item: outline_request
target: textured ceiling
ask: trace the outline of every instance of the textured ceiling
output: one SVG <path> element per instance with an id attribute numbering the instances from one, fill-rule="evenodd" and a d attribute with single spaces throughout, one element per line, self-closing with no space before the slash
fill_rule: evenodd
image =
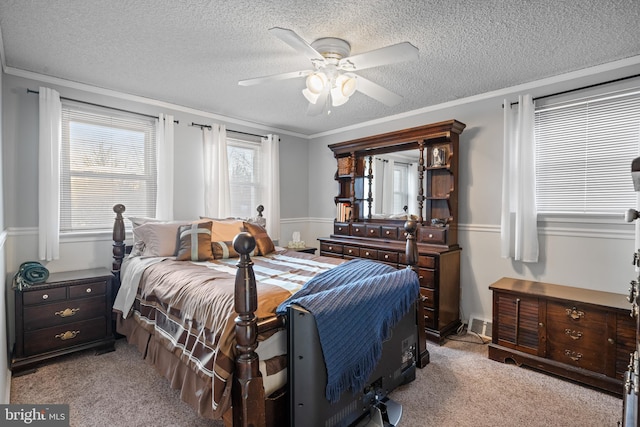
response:
<path id="1" fill-rule="evenodd" d="M 151 98 L 293 132 L 310 135 L 585 68 L 640 54 L 640 0 L 559 0 L 517 1 L 496 0 L 336 1 L 255 0 L 208 1 L 146 0 L 1 0 L 0 5 L 0 24 L 6 68 L 28 71 Z M 333 109 L 330 115 L 306 116 L 307 103 L 301 93 L 305 79 L 288 80 L 249 87 L 237 86 L 237 80 L 310 68 L 310 61 L 267 31 L 274 26 L 292 29 L 309 42 L 321 37 L 340 37 L 350 42 L 352 55 L 408 40 L 421 51 L 419 61 L 361 70 L 359 74 L 405 97 L 400 104 L 391 108 L 357 92 L 347 104 Z"/>

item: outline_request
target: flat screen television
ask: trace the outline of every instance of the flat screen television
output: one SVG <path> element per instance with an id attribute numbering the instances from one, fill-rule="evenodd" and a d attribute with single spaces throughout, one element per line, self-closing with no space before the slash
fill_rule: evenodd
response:
<path id="1" fill-rule="evenodd" d="M 294 304 L 289 307 L 288 317 L 289 337 L 288 359 L 289 365 L 289 409 L 290 425 L 297 427 L 346 427 L 366 424 L 372 408 L 380 401 L 386 400 L 388 394 L 398 386 L 414 380 L 417 340 L 417 329 L 415 304 L 408 312 L 394 327 L 390 338 L 383 343 L 382 357 L 367 381 L 364 389 L 356 392 L 349 390 L 345 391 L 337 402 L 332 403 L 325 398 L 327 375 L 314 315 L 303 308 Z"/>

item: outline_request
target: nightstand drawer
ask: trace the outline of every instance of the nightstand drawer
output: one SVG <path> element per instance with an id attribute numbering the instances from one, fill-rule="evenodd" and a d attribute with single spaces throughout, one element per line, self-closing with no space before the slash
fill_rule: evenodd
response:
<path id="1" fill-rule="evenodd" d="M 424 308 L 425 307 L 431 308 L 435 308 L 435 290 L 431 289 L 420 287 L 420 293 Z"/>
<path id="2" fill-rule="evenodd" d="M 398 261 L 398 253 L 396 252 L 382 251 L 378 251 L 378 259 L 381 261 L 393 263 L 397 263 Z"/>
<path id="3" fill-rule="evenodd" d="M 435 286 L 435 279 L 434 270 L 419 268 L 418 273 L 420 284 L 420 286 L 433 289 Z"/>
<path id="4" fill-rule="evenodd" d="M 95 318 L 97 314 L 105 313 L 106 307 L 106 302 L 104 296 L 99 296 L 91 298 L 85 298 L 74 300 L 69 300 L 51 304 L 27 307 L 24 308 L 24 331 L 30 331 L 60 325 L 67 324 L 78 321 Z"/>
<path id="5" fill-rule="evenodd" d="M 76 345 L 96 340 L 104 339 L 107 331 L 107 323 L 105 317 L 78 322 L 74 322 L 69 324 L 42 329 L 32 332 L 25 332 L 24 337 L 24 350 L 25 356 L 29 356 Z"/>
<path id="6" fill-rule="evenodd" d="M 58 288 L 52 288 L 40 290 L 35 290 L 31 291 L 29 290 L 24 292 L 23 299 L 25 305 L 31 305 L 36 304 L 49 303 L 55 301 L 66 300 L 66 287 L 60 287 Z"/>
<path id="7" fill-rule="evenodd" d="M 100 282 L 96 282 L 78 285 L 70 286 L 69 289 L 69 297 L 73 299 L 78 298 L 90 297 L 94 295 L 104 295 L 106 291 L 106 281 L 102 281 Z"/>

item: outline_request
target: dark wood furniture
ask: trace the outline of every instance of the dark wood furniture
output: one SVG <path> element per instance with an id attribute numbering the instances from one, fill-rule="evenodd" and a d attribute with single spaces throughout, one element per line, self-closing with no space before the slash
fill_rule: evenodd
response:
<path id="1" fill-rule="evenodd" d="M 335 198 L 337 213 L 333 234 L 326 238 L 320 238 L 320 255 L 348 258 L 368 258 L 385 262 L 400 268 L 407 265 L 403 255 L 406 236 L 402 225 L 405 219 L 382 218 L 371 211 L 375 196 L 372 187 L 374 157 L 394 153 L 415 152 L 418 165 L 418 176 L 415 182 L 408 183 L 416 189 L 418 207 L 407 213 L 415 216 L 418 226 L 416 234 L 418 253 L 417 265 L 420 278 L 422 300 L 420 306 L 419 324 L 423 325 L 420 339 L 421 367 L 428 363 L 426 339 L 441 344 L 447 335 L 457 330 L 461 324 L 459 312 L 460 288 L 460 248 L 457 241 L 458 207 L 458 190 L 459 136 L 466 125 L 455 120 L 442 122 L 330 145 L 337 162 L 335 178 L 338 183 L 339 193 Z"/>
<path id="2" fill-rule="evenodd" d="M 629 304 L 625 295 L 518 279 L 503 278 L 489 286 L 493 293 L 493 332 L 492 341 L 489 345 L 489 358 L 503 362 L 510 359 L 519 365 L 523 365 L 566 378 L 616 394 L 622 394 L 624 376 L 629 363 L 629 355 L 636 349 L 636 321 L 630 315 Z"/>
<path id="3" fill-rule="evenodd" d="M 15 289 L 15 324 L 16 340 L 11 362 L 11 370 L 16 373 L 35 366 L 39 362 L 61 355 L 92 348 L 105 352 L 114 350 L 114 336 L 112 332 L 112 274 L 108 269 L 98 268 L 89 270 L 55 273 L 51 274 L 46 282 L 19 290 Z"/>
<path id="4" fill-rule="evenodd" d="M 287 249 L 295 251 L 304 253 L 315 254 L 317 250 L 317 248 L 311 247 L 295 248 L 287 247 Z"/>
<path id="5" fill-rule="evenodd" d="M 256 247 L 255 239 L 248 233 L 242 231 L 234 240 L 234 248 L 240 255 L 235 279 L 234 298 L 234 308 L 238 315 L 235 320 L 235 334 L 237 355 L 235 361 L 232 390 L 232 410 L 222 417 L 226 427 L 261 427 L 286 425 L 283 419 L 288 413 L 286 400 L 282 398 L 270 399 L 265 395 L 262 378 L 259 372 L 259 357 L 255 351 L 258 345 L 257 338 L 260 333 L 284 327 L 284 318 L 280 316 L 265 319 L 259 323 L 255 313 L 257 309 L 257 286 L 250 254 Z M 113 228 L 113 277 L 117 283 L 115 287 L 119 289 L 121 265 L 126 252 L 124 219 L 125 205 L 117 204 L 112 208 L 116 215 Z M 417 270 L 418 247 L 416 237 L 417 223 L 409 219 L 405 224 L 406 239 L 404 255 L 404 261 L 410 269 Z"/>

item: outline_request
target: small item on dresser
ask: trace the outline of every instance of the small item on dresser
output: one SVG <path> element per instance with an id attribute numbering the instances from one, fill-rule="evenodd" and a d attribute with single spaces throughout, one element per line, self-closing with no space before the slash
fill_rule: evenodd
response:
<path id="1" fill-rule="evenodd" d="M 448 222 L 448 218 L 432 218 L 431 221 L 431 225 L 437 227 L 442 227 L 446 226 L 447 222 Z"/>
<path id="2" fill-rule="evenodd" d="M 305 242 L 300 240 L 300 231 L 296 231 L 292 233 L 292 241 L 288 241 L 288 248 L 294 249 L 298 249 L 305 248 Z"/>
<path id="3" fill-rule="evenodd" d="M 35 284 L 46 282 L 49 276 L 49 270 L 40 263 L 35 261 L 29 261 L 21 264 L 14 278 L 14 287 L 21 291 L 25 288 L 27 288 Z"/>

